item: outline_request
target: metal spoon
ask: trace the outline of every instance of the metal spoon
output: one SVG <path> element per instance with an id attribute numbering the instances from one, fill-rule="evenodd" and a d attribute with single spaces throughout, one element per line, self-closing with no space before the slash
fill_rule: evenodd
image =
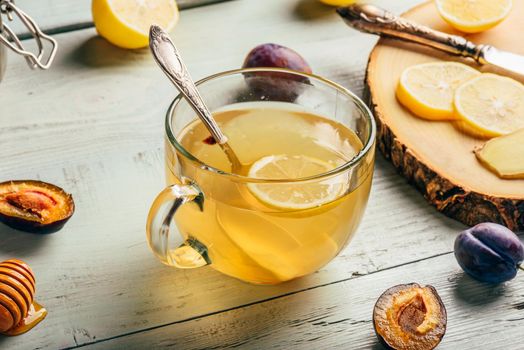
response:
<path id="1" fill-rule="evenodd" d="M 188 72 L 177 49 L 167 33 L 163 29 L 156 25 L 150 26 L 149 45 L 155 59 L 163 71 L 170 79 L 191 106 L 208 130 L 213 138 L 219 145 L 225 153 L 231 164 L 233 173 L 238 173 L 242 166 L 237 156 L 228 143 L 228 139 L 223 133 L 214 119 L 210 111 L 204 102 Z"/>

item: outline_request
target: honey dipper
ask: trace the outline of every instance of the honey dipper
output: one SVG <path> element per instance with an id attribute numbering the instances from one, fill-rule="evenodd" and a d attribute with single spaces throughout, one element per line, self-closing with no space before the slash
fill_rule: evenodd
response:
<path id="1" fill-rule="evenodd" d="M 0 263 L 0 333 L 7 335 L 18 335 L 28 331 L 46 317 L 47 311 L 40 305 L 34 301 L 35 289 L 35 277 L 31 268 L 23 261 L 16 259 L 11 259 Z"/>

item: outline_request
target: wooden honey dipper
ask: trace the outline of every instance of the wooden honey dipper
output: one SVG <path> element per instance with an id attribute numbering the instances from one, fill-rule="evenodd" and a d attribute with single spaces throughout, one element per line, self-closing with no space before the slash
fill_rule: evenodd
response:
<path id="1" fill-rule="evenodd" d="M 16 259 L 11 259 L 0 263 L 0 333 L 7 335 L 18 335 L 28 331 L 46 317 L 47 311 L 40 305 L 34 301 L 35 289 L 35 277 L 31 268 L 23 261 Z"/>

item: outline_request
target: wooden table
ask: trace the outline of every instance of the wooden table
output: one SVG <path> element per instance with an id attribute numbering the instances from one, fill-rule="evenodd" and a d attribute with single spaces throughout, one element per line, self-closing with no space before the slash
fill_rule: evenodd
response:
<path id="1" fill-rule="evenodd" d="M 29 71 L 22 59 L 11 54 L 7 74 L 0 86 L 0 181 L 15 179 L 38 179 L 54 183 L 73 193 L 78 210 L 63 230 L 51 235 L 26 234 L 0 225 L 0 260 L 15 257 L 29 261 L 37 276 L 37 299 L 50 310 L 46 320 L 29 333 L 15 338 L 0 337 L 0 349 L 46 349 L 86 347 L 97 349 L 171 347 L 177 349 L 242 348 L 253 349 L 381 349 L 373 333 L 371 315 L 375 299 L 390 286 L 414 281 L 436 286 L 448 310 L 448 330 L 440 349 L 522 349 L 524 324 L 524 277 L 499 286 L 485 286 L 464 275 L 453 257 L 453 240 L 463 226 L 437 212 L 378 154 L 372 193 L 366 214 L 354 241 L 332 262 L 313 275 L 276 286 L 252 286 L 222 275 L 209 268 L 181 271 L 160 265 L 146 246 L 144 227 L 147 211 L 155 195 L 164 187 L 162 138 L 164 112 L 176 93 L 146 51 L 125 51 L 112 46 L 98 36 L 89 23 L 89 1 L 49 0 L 45 1 L 19 0 L 19 4 L 46 28 L 52 29 L 61 47 L 51 71 Z M 294 48 L 308 60 L 317 74 L 326 76 L 361 94 L 367 57 L 376 39 L 348 29 L 329 8 L 319 5 L 316 0 L 238 0 L 183 11 L 174 35 L 194 78 L 240 66 L 249 48 L 264 42 L 276 42 Z M 418 2 L 414 0 L 375 1 L 398 14 Z"/>

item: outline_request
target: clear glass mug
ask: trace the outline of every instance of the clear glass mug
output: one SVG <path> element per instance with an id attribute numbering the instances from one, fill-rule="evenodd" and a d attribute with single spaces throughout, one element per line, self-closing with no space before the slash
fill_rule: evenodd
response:
<path id="1" fill-rule="evenodd" d="M 188 125 L 195 121 L 196 115 L 186 100 L 179 95 L 169 107 L 165 122 L 165 154 L 167 186 L 152 203 L 147 222 L 147 237 L 150 248 L 162 263 L 179 268 L 193 268 L 208 265 L 227 275 L 255 284 L 275 284 L 312 273 L 331 261 L 347 244 L 355 232 L 364 212 L 370 190 L 374 163 L 376 126 L 372 114 L 364 103 L 350 91 L 335 83 L 320 77 L 276 68 L 252 68 L 224 72 L 200 80 L 197 85 L 204 100 L 213 113 L 225 109 L 257 108 L 278 101 L 280 107 L 303 111 L 336 121 L 354 132 L 362 144 L 362 149 L 350 160 L 328 172 L 306 178 L 267 180 L 249 177 L 220 170 L 202 162 L 190 153 L 177 138 Z M 291 186 L 299 189 L 309 184 L 336 186 L 342 189 L 333 200 L 313 208 L 298 210 L 289 210 L 258 205 L 251 194 L 250 188 L 253 184 L 285 188 Z M 268 79 L 268 84 L 262 86 L 272 91 L 253 90 L 247 78 L 257 72 L 256 79 Z M 286 85 L 299 92 L 291 98 L 272 93 L 274 87 Z"/>

